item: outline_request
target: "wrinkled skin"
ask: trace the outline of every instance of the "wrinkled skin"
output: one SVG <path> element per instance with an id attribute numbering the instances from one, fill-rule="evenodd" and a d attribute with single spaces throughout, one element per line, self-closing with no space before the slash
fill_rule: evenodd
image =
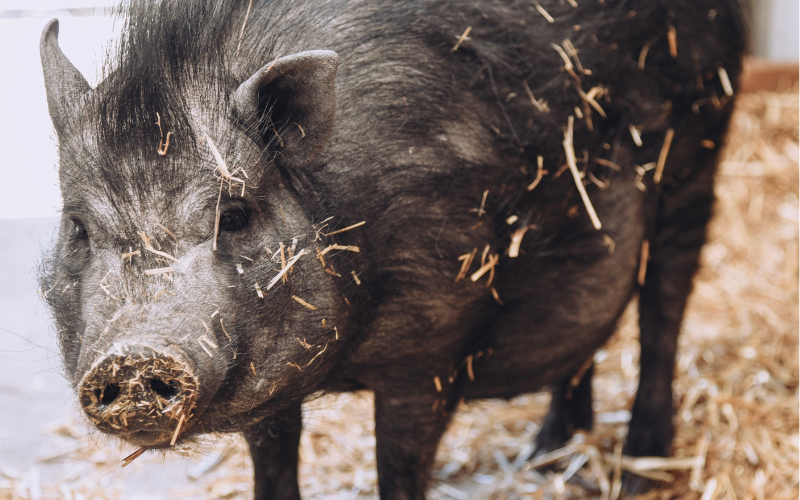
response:
<path id="1" fill-rule="evenodd" d="M 678 331 L 712 206 L 715 161 L 732 107 L 716 73 L 723 66 L 736 87 L 743 42 L 742 17 L 735 2 L 582 2 L 578 9 L 553 1 L 540 3 L 558 21 L 550 24 L 526 2 L 490 0 L 480 3 L 255 1 L 239 44 L 248 2 L 133 4 L 120 48 L 105 79 L 93 90 L 57 47 L 57 23 L 44 28 L 42 54 L 49 106 L 59 141 L 64 208 L 58 238 L 42 265 L 41 280 L 58 329 L 65 369 L 91 422 L 101 430 L 146 448 L 166 448 L 206 432 L 244 432 L 255 462 L 255 498 L 298 498 L 297 459 L 303 401 L 314 393 L 367 389 L 374 392 L 380 498 L 423 499 L 439 438 L 460 398 L 510 397 L 551 385 L 555 398 L 533 454 L 557 448 L 578 428 L 591 428 L 591 356 L 606 340 L 633 294 L 639 292 L 642 353 L 640 383 L 625 451 L 632 455 L 668 455 L 672 436 L 672 380 Z M 594 227 L 565 163 L 564 130 L 574 114 L 574 147 L 587 191 L 603 228 Z M 571 38 L 582 63 L 569 73 L 551 43 Z M 676 132 L 659 180 L 635 167 L 658 161 L 668 128 Z M 650 247 L 644 286 L 637 285 L 643 239 Z M 678 31 L 679 53 L 672 58 L 665 36 L 670 25 Z M 524 230 L 518 257 L 509 256 L 513 232 Z M 467 25 L 474 29 L 455 51 L 451 47 Z M 643 146 L 634 145 L 629 124 L 640 130 Z M 540 157 L 546 172 L 531 191 Z M 597 86 L 594 105 L 579 95 Z M 643 70 L 639 62 L 643 45 L 650 46 Z M 532 105 L 527 89 L 549 106 Z"/>

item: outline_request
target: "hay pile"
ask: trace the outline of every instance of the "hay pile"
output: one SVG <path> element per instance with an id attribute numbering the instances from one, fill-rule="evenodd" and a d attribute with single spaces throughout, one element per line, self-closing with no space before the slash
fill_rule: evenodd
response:
<path id="1" fill-rule="evenodd" d="M 596 356 L 595 394 L 598 423 L 592 436 L 578 436 L 554 471 L 526 470 L 522 463 L 547 407 L 548 395 L 526 395 L 508 402 L 484 401 L 462 406 L 441 444 L 430 499 L 580 498 L 616 496 L 615 464 L 662 479 L 644 498 L 741 499 L 797 499 L 798 489 L 798 90 L 745 95 L 740 98 L 719 178 L 717 210 L 684 326 L 675 386 L 678 407 L 674 459 L 647 465 L 614 457 L 625 434 L 635 388 L 638 350 L 635 305 L 629 308 L 616 335 Z M 371 398 L 367 393 L 324 397 L 306 406 L 306 429 L 301 442 L 301 486 L 306 498 L 373 498 L 377 497 Z M 120 499 L 132 496 L 121 483 L 131 469 L 159 468 L 163 457 L 145 455 L 122 471 L 120 459 L 132 450 L 119 450 L 115 443 L 88 438 L 82 424 L 70 420 L 52 428 L 54 453 L 42 459 L 67 461 L 66 474 L 59 483 L 45 484 L 34 471 L 18 471 L 9 464 L 0 464 L 0 500 L 23 498 Z M 184 466 L 190 479 L 166 492 L 168 498 L 251 498 L 251 468 L 242 441 L 235 437 L 210 437 L 195 447 Z M 166 461 L 184 460 L 171 453 Z"/>

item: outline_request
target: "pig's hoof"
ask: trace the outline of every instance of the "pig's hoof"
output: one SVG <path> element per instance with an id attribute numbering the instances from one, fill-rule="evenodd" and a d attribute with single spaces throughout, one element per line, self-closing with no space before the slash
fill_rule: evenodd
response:
<path id="1" fill-rule="evenodd" d="M 637 496 L 648 492 L 653 486 L 653 481 L 624 471 L 621 480 L 622 484 L 621 491 L 621 498 L 632 499 Z"/>
<path id="2" fill-rule="evenodd" d="M 564 423 L 545 418 L 546 419 L 541 430 L 534 440 L 534 448 L 528 460 L 532 460 L 563 447 L 570 437 L 567 427 Z"/>

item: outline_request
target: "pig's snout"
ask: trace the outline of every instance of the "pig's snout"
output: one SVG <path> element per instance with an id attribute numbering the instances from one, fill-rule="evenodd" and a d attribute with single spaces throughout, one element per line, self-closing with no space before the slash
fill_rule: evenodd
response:
<path id="1" fill-rule="evenodd" d="M 111 350 L 95 362 L 82 381 L 79 390 L 79 399 L 84 411 L 94 425 L 103 432 L 119 436 L 136 445 L 143 446 L 166 446 L 184 430 L 188 428 L 197 404 L 199 385 L 192 366 L 183 352 L 174 347 L 160 351 L 148 346 L 132 344 L 124 345 L 116 344 Z"/>

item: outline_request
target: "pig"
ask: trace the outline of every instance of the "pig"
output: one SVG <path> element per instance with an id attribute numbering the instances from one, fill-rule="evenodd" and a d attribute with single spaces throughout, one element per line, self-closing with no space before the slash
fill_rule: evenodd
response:
<path id="1" fill-rule="evenodd" d="M 673 434 L 672 383 L 678 334 L 712 209 L 715 166 L 732 109 L 746 39 L 743 7 L 735 0 L 476 1 L 298 0 L 156 2 L 133 0 L 122 9 L 125 26 L 94 89 L 59 49 L 57 19 L 45 26 L 40 44 L 48 106 L 57 135 L 63 208 L 57 238 L 41 264 L 40 281 L 57 330 L 65 372 L 89 424 L 143 450 L 169 449 L 209 432 L 243 432 L 253 457 L 255 499 L 299 498 L 297 467 L 303 402 L 312 395 L 361 390 L 373 391 L 379 492 L 382 499 L 424 499 L 439 439 L 461 400 L 510 397 L 550 387 L 553 402 L 535 442 L 534 457 L 560 447 L 577 429 L 592 429 L 592 360 L 633 297 L 638 295 L 641 350 L 639 383 L 624 450 L 630 456 L 668 456 Z"/>

